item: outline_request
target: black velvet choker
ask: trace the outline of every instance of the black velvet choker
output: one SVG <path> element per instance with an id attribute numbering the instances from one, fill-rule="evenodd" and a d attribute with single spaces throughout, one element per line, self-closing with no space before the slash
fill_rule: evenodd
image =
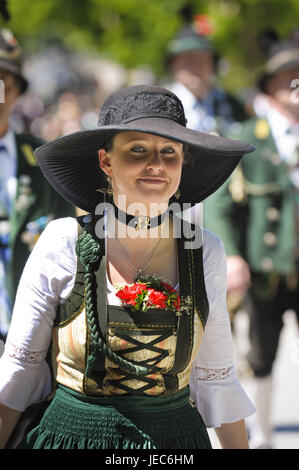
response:
<path id="1" fill-rule="evenodd" d="M 162 214 L 155 217 L 151 218 L 147 216 L 139 215 L 137 216 L 128 214 L 120 209 L 113 203 L 114 211 L 116 219 L 125 224 L 132 227 L 136 230 L 150 229 L 161 225 L 165 218 L 168 213 L 168 209 Z"/>

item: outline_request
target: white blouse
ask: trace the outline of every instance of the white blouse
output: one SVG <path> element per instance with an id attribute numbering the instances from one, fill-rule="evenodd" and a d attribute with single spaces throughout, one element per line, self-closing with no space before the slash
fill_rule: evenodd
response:
<path id="1" fill-rule="evenodd" d="M 57 303 L 63 303 L 72 291 L 76 275 L 77 259 L 75 248 L 78 232 L 76 219 L 65 218 L 50 222 L 40 237 L 26 264 L 19 285 L 13 315 L 3 355 L 0 360 L 0 402 L 10 408 L 22 411 L 31 404 L 43 399 L 50 391 L 50 373 L 45 357 L 50 343 L 53 324 L 56 314 Z M 255 409 L 235 375 L 233 360 L 233 344 L 229 316 L 226 306 L 226 259 L 223 244 L 220 239 L 209 231 L 203 230 L 203 257 L 206 288 L 210 310 L 199 352 L 194 362 L 190 382 L 191 396 L 204 420 L 207 427 L 217 427 L 224 423 L 237 421 L 254 413 Z M 110 289 L 109 303 L 113 303 L 113 297 L 118 300 Z"/>

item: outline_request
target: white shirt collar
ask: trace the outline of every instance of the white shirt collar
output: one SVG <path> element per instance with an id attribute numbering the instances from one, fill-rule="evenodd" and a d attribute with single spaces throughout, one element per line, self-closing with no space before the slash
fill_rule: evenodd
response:
<path id="1" fill-rule="evenodd" d="M 264 95 L 258 95 L 254 102 L 254 108 L 258 117 L 267 119 L 279 154 L 283 160 L 291 162 L 294 154 L 296 145 L 298 145 L 298 137 L 293 133 L 289 131 L 292 129 L 291 123 L 288 118 L 279 112 L 276 108 L 272 106 Z"/>
<path id="2" fill-rule="evenodd" d="M 172 90 L 179 98 L 183 103 L 185 109 L 193 109 L 197 102 L 197 101 L 196 97 L 192 94 L 190 90 L 183 85 L 182 83 L 176 82 L 172 85 Z"/>

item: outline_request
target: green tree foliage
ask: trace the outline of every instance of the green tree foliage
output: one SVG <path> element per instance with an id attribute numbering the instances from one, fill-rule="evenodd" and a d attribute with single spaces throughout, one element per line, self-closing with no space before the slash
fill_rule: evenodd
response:
<path id="1" fill-rule="evenodd" d="M 255 72 L 262 62 L 263 58 L 256 41 L 257 34 L 264 29 L 273 28 L 283 36 L 299 23 L 299 0 L 213 0 L 33 0 L 6 0 L 11 19 L 7 22 L 2 18 L 2 25 L 10 28 L 20 40 L 24 46 L 25 51 L 33 52 L 46 44 L 50 39 L 57 38 L 70 48 L 77 50 L 86 50 L 114 60 L 129 68 L 148 65 L 158 77 L 165 75 L 164 61 L 167 44 L 181 25 L 195 14 L 205 14 L 210 17 L 213 27 L 212 38 L 221 56 L 225 56 L 228 60 L 227 74 L 223 76 L 222 80 L 227 88 L 234 89 L 251 85 L 254 81 Z M 182 14 L 182 8 L 190 7 L 187 13 Z"/>

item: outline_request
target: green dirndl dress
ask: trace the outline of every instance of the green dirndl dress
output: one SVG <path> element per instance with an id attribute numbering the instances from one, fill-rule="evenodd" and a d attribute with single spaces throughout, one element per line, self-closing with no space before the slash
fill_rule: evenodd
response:
<path id="1" fill-rule="evenodd" d="M 196 408 L 190 404 L 188 386 L 180 392 L 168 397 L 138 397 L 134 396 L 116 397 L 88 397 L 59 385 L 55 396 L 38 426 L 27 435 L 19 447 L 25 449 L 211 449 L 211 443 L 204 423 Z"/>
<path id="2" fill-rule="evenodd" d="M 58 385 L 55 396 L 38 425 L 28 433 L 19 447 L 34 449 L 211 449 L 211 443 L 203 420 L 196 407 L 189 400 L 189 385 L 179 386 L 178 373 L 186 370 L 189 365 L 194 343 L 195 305 L 202 316 L 200 321 L 205 325 L 208 309 L 205 292 L 201 250 L 190 250 L 188 257 L 179 239 L 179 264 L 180 294 L 186 298 L 191 295 L 193 308 L 178 318 L 171 311 L 154 309 L 146 312 L 132 312 L 122 307 L 106 305 L 106 290 L 99 291 L 99 296 L 92 301 L 93 316 L 86 309 L 87 335 L 85 354 L 86 366 L 82 372 L 83 384 L 83 392 L 77 392 L 57 377 Z M 80 318 L 85 322 L 82 307 L 84 300 L 84 283 L 87 297 L 94 298 L 95 289 L 91 297 L 87 288 L 89 284 L 84 281 L 84 270 L 79 260 L 73 292 L 66 302 L 59 307 L 56 320 L 58 336 Z M 164 392 L 158 394 L 154 392 L 158 376 L 154 364 L 160 364 L 169 357 L 167 346 L 169 339 L 175 342 L 177 351 L 163 373 Z M 114 377 L 112 381 L 108 378 L 106 355 L 112 347 L 117 351 L 116 362 L 121 368 L 121 378 Z M 126 353 L 134 350 L 132 359 L 149 370 L 141 377 L 122 363 Z M 107 348 L 105 354 L 98 339 L 89 340 L 94 327 L 96 312 L 101 312 L 97 328 L 101 333 L 98 338 L 105 333 Z M 99 290 L 105 285 L 106 267 L 104 255 L 95 276 Z M 105 384 L 107 379 L 118 388 L 118 393 L 105 393 Z M 101 393 L 95 393 L 88 389 L 88 380 L 92 380 Z M 61 347 L 54 357 L 63 352 L 67 355 L 69 351 L 62 340 Z M 150 351 L 149 358 L 140 360 L 139 352 Z M 128 350 L 118 346 L 123 341 L 127 342 Z M 200 287 L 191 292 L 190 285 Z M 138 379 L 141 379 L 142 387 L 138 387 Z M 90 350 L 91 344 L 98 346 Z M 74 368 L 78 368 L 78 363 L 74 364 Z M 105 253 L 103 245 L 101 253 Z M 110 367 L 110 375 L 114 369 Z"/>

